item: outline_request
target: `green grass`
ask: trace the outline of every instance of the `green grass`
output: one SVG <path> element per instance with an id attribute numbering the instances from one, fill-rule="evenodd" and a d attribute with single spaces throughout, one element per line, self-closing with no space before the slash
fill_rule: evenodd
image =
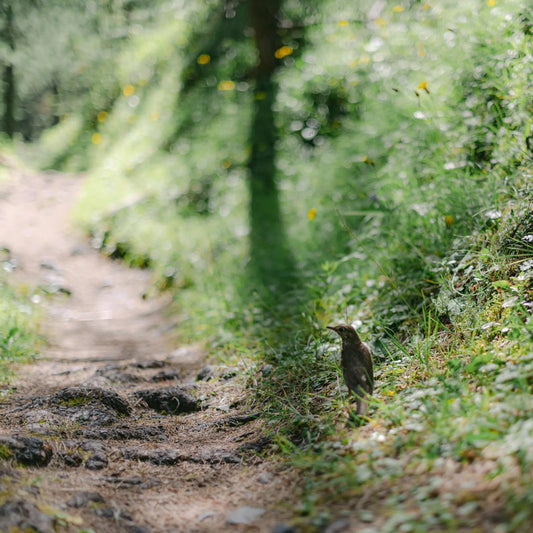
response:
<path id="1" fill-rule="evenodd" d="M 533 322 L 531 316 L 533 281 L 529 189 L 501 204 L 502 213 L 496 222 L 455 243 L 449 255 L 436 265 L 439 291 L 424 300 L 421 313 L 409 308 L 409 329 L 399 328 L 397 334 L 384 339 L 388 358 L 378 363 L 376 392 L 369 424 L 363 428 L 353 428 L 346 417 L 346 400 L 335 388 L 336 365 L 329 338 L 319 328 L 304 342 L 286 350 L 298 357 L 269 357 L 275 368 L 263 379 L 257 404 L 272 407 L 271 413 L 280 452 L 301 470 L 305 483 L 301 496 L 301 517 L 294 522 L 309 530 L 319 529 L 348 509 L 354 511 L 360 526 L 374 527 L 370 531 L 417 531 L 499 527 L 506 531 L 522 531 L 532 518 L 530 505 L 533 426 L 531 419 L 533 376 Z M 486 494 L 495 502 L 491 512 L 484 512 Z"/>
<path id="2" fill-rule="evenodd" d="M 37 352 L 38 340 L 36 322 L 32 306 L 14 293 L 4 282 L 0 281 L 0 384 L 4 385 L 9 383 L 10 379 L 14 376 L 14 365 L 32 361 Z"/>

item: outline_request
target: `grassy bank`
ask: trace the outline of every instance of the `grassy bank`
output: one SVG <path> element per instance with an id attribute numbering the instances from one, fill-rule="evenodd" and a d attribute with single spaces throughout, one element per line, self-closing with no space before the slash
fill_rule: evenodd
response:
<path id="1" fill-rule="evenodd" d="M 505 204 L 499 223 L 459 242 L 439 269 L 439 289 L 434 297 L 426 299 L 422 316 L 412 317 L 415 324 L 402 334 L 388 337 L 386 358 L 378 357 L 377 387 L 368 425 L 356 429 L 347 418 L 347 399 L 337 388 L 330 341 L 317 331 L 300 350 L 299 363 L 283 361 L 262 381 L 260 405 L 271 406 L 280 451 L 301 468 L 305 481 L 301 506 L 301 519 L 295 521 L 306 530 L 319 529 L 338 517 L 349 516 L 361 527 L 373 531 L 484 530 L 525 531 L 530 523 L 533 480 L 531 475 L 532 441 L 531 407 L 533 323 L 530 316 L 533 292 L 530 186 Z"/>
<path id="2" fill-rule="evenodd" d="M 0 385 L 7 385 L 14 374 L 14 364 L 29 362 L 36 356 L 37 339 L 35 319 L 30 304 L 19 297 L 6 285 L 4 281 L 0 281 Z"/>

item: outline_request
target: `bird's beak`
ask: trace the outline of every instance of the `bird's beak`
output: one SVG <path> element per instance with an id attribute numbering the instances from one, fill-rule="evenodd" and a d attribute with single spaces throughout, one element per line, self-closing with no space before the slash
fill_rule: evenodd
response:
<path id="1" fill-rule="evenodd" d="M 336 327 L 334 326 L 327 326 L 327 329 L 329 329 L 336 332 Z"/>

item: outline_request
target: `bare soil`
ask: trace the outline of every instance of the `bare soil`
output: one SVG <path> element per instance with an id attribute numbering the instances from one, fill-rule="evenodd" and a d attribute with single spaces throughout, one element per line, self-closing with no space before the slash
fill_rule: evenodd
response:
<path id="1" fill-rule="evenodd" d="M 145 298 L 150 282 L 150 272 L 126 267 L 97 253 L 86 236 L 71 225 L 70 214 L 83 182 L 83 176 L 23 171 L 3 156 L 0 163 L 11 169 L 12 178 L 0 184 L 0 246 L 9 249 L 10 263 L 16 267 L 9 277 L 16 285 L 23 285 L 44 310 L 42 332 L 46 340 L 35 364 L 20 366 L 10 394 L 0 402 L 0 450 L 8 450 L 0 461 L 0 531 L 33 526 L 35 531 L 158 532 L 270 531 L 292 513 L 278 502 L 291 501 L 295 483 L 290 474 L 260 454 L 267 445 L 260 413 L 252 412 L 247 404 L 241 369 L 212 364 L 201 379 L 196 378 L 210 356 L 198 345 L 181 345 L 175 332 L 180 330 L 163 297 Z M 243 524 L 233 524 L 232 512 L 248 505 L 253 508 Z"/>

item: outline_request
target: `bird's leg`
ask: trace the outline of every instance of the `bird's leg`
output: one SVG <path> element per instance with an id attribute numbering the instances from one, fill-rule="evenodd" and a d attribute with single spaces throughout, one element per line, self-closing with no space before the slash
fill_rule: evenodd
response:
<path id="1" fill-rule="evenodd" d="M 362 397 L 357 397 L 356 400 L 357 409 L 356 410 L 356 414 L 361 417 L 365 416 L 368 409 L 368 402 L 361 398 Z"/>
<path id="2" fill-rule="evenodd" d="M 356 402 L 356 411 L 349 410 L 349 415 L 348 417 L 350 422 L 356 423 L 358 427 L 371 420 L 366 415 L 368 407 L 368 402 L 355 392 L 350 391 L 350 395 L 354 395 Z"/>

